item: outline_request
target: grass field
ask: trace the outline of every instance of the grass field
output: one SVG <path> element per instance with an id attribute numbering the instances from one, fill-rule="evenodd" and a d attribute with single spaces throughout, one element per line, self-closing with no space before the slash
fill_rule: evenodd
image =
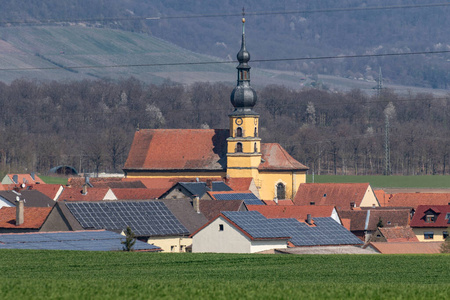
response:
<path id="1" fill-rule="evenodd" d="M 450 188 L 450 176 L 441 176 L 437 175 L 431 176 L 380 176 L 354 176 L 332 175 L 314 175 L 314 182 L 319 183 L 347 183 L 345 182 L 354 183 L 370 183 L 372 187 L 397 188 Z M 313 175 L 307 175 L 307 182 L 313 182 Z"/>
<path id="2" fill-rule="evenodd" d="M 47 176 L 39 175 L 40 178 L 47 184 L 57 184 L 66 185 L 68 181 L 68 178 L 64 177 Z"/>
<path id="3" fill-rule="evenodd" d="M 450 295 L 450 255 L 280 255 L 180 254 L 111 252 L 107 253 L 68 251 L 44 251 L 0 250 L 1 273 L 0 294 L 1 299 L 155 299 L 421 299 L 425 298 L 444 299 Z"/>

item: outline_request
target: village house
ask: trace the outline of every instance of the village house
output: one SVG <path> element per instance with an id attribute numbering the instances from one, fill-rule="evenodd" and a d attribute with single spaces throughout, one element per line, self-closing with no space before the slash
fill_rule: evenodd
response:
<path id="1" fill-rule="evenodd" d="M 422 242 L 444 241 L 449 235 L 450 219 L 450 205 L 418 205 L 410 225 L 418 239 Z"/>
<path id="2" fill-rule="evenodd" d="M 337 210 L 347 210 L 365 207 L 379 207 L 380 205 L 369 183 L 305 183 L 300 185 L 293 201 L 295 205 L 328 205 L 335 206 Z"/>
<path id="3" fill-rule="evenodd" d="M 306 218 L 305 223 L 293 218 L 275 218 L 271 219 L 267 218 L 257 211 L 237 212 L 239 211 L 227 212 L 222 211 L 220 215 L 203 226 L 192 235 L 193 239 L 192 252 L 240 253 L 250 253 L 261 252 L 274 249 L 285 249 L 288 247 L 309 247 L 353 245 L 358 246 L 363 244 L 358 238 L 330 217 Z"/>

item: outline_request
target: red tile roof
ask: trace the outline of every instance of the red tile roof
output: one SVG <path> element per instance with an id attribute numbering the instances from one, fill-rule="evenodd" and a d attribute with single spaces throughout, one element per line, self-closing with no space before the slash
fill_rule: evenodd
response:
<path id="1" fill-rule="evenodd" d="M 382 242 L 373 242 L 369 244 L 379 252 L 383 254 L 425 254 L 440 253 L 440 248 L 443 242 L 394 242 L 390 243 Z"/>
<path id="2" fill-rule="evenodd" d="M 311 205 L 303 206 L 296 206 L 286 205 L 288 206 L 280 205 L 275 206 L 269 205 L 247 205 L 247 209 L 250 211 L 257 211 L 267 218 L 271 219 L 274 218 L 294 218 L 300 221 L 304 222 L 306 219 L 308 214 L 311 214 L 311 218 L 322 217 L 331 217 L 334 207 L 332 206 L 309 206 Z"/>
<path id="3" fill-rule="evenodd" d="M 420 205 L 448 205 L 450 202 L 450 193 L 397 193 L 395 194 L 386 194 L 387 201 L 385 206 L 394 207 L 410 207 L 415 208 Z"/>
<path id="4" fill-rule="evenodd" d="M 236 191 L 249 190 L 252 182 L 253 180 L 254 179 L 250 177 L 248 178 L 242 177 L 244 178 L 228 178 L 224 181 L 232 190 Z"/>
<path id="5" fill-rule="evenodd" d="M 215 219 L 220 213 L 222 211 L 236 211 L 245 210 L 243 205 L 244 201 L 242 200 L 234 200 L 220 201 L 204 200 L 200 200 L 200 210 L 203 215 L 209 220 Z"/>
<path id="6" fill-rule="evenodd" d="M 351 231 L 359 231 L 368 230 L 375 231 L 377 227 L 380 218 L 384 227 L 405 226 L 409 225 L 410 217 L 409 210 L 406 209 L 402 210 L 385 210 L 371 209 L 369 210 L 339 210 L 338 212 L 339 216 L 343 219 L 351 219 L 351 223 L 350 228 Z M 369 220 L 367 220 L 368 212 L 369 214 Z"/>
<path id="7" fill-rule="evenodd" d="M 426 227 L 424 228 L 432 227 L 446 227 L 444 228 L 450 227 L 449 220 L 450 222 L 450 217 L 447 219 L 447 213 L 450 213 L 450 205 L 419 205 L 416 210 L 411 222 L 410 227 Z M 428 211 L 434 211 L 437 216 L 436 220 L 433 222 L 426 222 L 426 215 Z"/>
<path id="8" fill-rule="evenodd" d="M 197 171 L 202 170 L 225 171 L 227 160 L 227 139 L 229 136 L 229 130 L 220 129 L 145 129 L 136 132 L 134 138 L 127 160 L 123 169 L 125 172 L 135 170 L 135 171 L 144 170 L 162 171 L 167 170 L 193 170 Z M 308 168 L 296 160 L 285 151 L 279 144 L 273 143 L 261 145 L 262 162 L 259 167 L 260 170 L 308 170 Z"/>
<path id="9" fill-rule="evenodd" d="M 24 179 L 25 180 L 27 184 L 34 184 L 38 182 L 41 184 L 45 184 L 45 183 L 38 175 L 34 175 L 35 179 L 32 178 L 30 174 L 8 174 L 6 175 L 14 184 L 13 176 L 16 175 L 18 176 L 18 183 L 20 184 L 24 183 Z"/>
<path id="10" fill-rule="evenodd" d="M 419 242 L 418 238 L 416 236 L 411 227 L 407 226 L 401 226 L 397 227 L 387 227 L 379 228 L 380 231 L 382 235 L 386 238 L 387 242 Z"/>
<path id="11" fill-rule="evenodd" d="M 29 190 L 36 190 L 40 192 L 48 197 L 53 200 L 54 200 L 57 195 L 58 191 L 60 190 L 61 186 L 60 184 L 35 184 L 31 186 L 30 185 Z"/>
<path id="12" fill-rule="evenodd" d="M 134 189 L 122 188 L 118 188 L 116 189 L 112 189 L 112 190 L 114 194 L 117 198 L 117 200 L 145 200 L 156 199 L 166 192 L 166 190 L 164 189 L 146 189 L 140 188 Z"/>
<path id="13" fill-rule="evenodd" d="M 374 190 L 374 193 L 381 207 L 383 207 L 387 206 L 387 194 L 382 190 Z"/>
<path id="14" fill-rule="evenodd" d="M 82 193 L 82 189 L 76 187 L 72 188 L 66 187 L 59 197 L 57 201 L 99 201 L 103 200 L 105 196 L 109 189 L 107 188 L 89 188 L 88 187 L 87 192 L 84 196 Z"/>
<path id="15" fill-rule="evenodd" d="M 127 160 L 123 169 L 130 170 L 225 170 L 226 164 L 227 139 L 229 136 L 229 130 L 199 129 L 144 129 L 136 132 L 134 138 Z"/>
<path id="16" fill-rule="evenodd" d="M 282 200 L 277 200 L 277 202 L 276 202 L 273 200 L 261 200 L 267 205 L 283 205 L 281 206 L 290 205 L 294 205 L 294 204 L 291 199 L 290 201 L 289 199 L 285 200 L 284 199 Z"/>
<path id="17" fill-rule="evenodd" d="M 39 229 L 47 218 L 49 214 L 53 207 L 24 207 L 24 223 L 20 225 L 16 225 L 16 207 L 2 207 L 0 210 L 0 228 L 9 228 L 32 229 Z"/>
<path id="18" fill-rule="evenodd" d="M 280 144 L 274 143 L 265 143 L 261 145 L 261 150 L 262 158 L 263 162 L 259 165 L 259 170 L 301 170 L 305 171 L 310 169 L 296 160 L 290 155 L 288 154 L 286 150 L 282 148 Z"/>
<path id="19" fill-rule="evenodd" d="M 295 205 L 309 205 L 313 202 L 317 205 L 331 205 L 336 206 L 337 209 L 350 209 L 350 203 L 354 202 L 356 207 L 359 207 L 364 197 L 369 186 L 369 183 L 304 183 L 300 185 L 293 201 Z"/>

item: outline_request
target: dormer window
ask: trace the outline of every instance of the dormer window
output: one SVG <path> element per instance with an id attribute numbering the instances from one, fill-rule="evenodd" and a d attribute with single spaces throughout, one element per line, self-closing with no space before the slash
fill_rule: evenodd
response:
<path id="1" fill-rule="evenodd" d="M 450 213 L 446 213 L 446 217 L 445 218 L 446 220 L 450 219 Z"/>
<path id="2" fill-rule="evenodd" d="M 425 222 L 427 223 L 431 223 L 435 222 L 435 216 L 432 214 L 427 214 L 425 217 Z"/>

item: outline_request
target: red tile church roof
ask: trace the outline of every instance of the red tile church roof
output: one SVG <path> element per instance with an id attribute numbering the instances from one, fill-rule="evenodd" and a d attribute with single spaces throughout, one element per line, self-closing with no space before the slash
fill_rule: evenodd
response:
<path id="1" fill-rule="evenodd" d="M 229 130 L 198 129 L 144 129 L 136 132 L 134 138 L 127 160 L 123 170 L 187 170 L 225 170 L 226 164 L 227 137 L 229 136 Z"/>
<path id="2" fill-rule="evenodd" d="M 229 130 L 221 129 L 144 129 L 136 132 L 134 138 L 127 160 L 123 169 L 126 170 L 148 170 L 159 171 L 182 170 L 196 170 L 225 171 L 227 160 L 227 139 L 229 136 Z M 297 161 L 284 150 L 279 144 L 273 143 L 261 144 L 262 162 L 259 167 L 260 170 L 307 170 L 308 168 Z"/>

